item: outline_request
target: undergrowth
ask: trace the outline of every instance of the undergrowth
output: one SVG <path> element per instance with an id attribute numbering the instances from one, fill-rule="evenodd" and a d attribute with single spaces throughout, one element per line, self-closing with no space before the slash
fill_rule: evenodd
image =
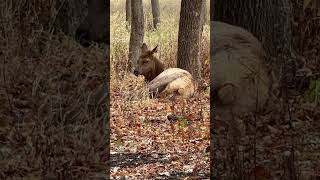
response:
<path id="1" fill-rule="evenodd" d="M 5 0 L 0 2 L 0 65 L 0 116 L 1 162 L 0 179 L 12 178 L 16 179 L 20 177 L 29 178 L 56 178 L 60 179 L 73 178 L 77 179 L 95 176 L 100 172 L 105 172 L 107 168 L 105 163 L 108 153 L 108 142 L 106 138 L 106 128 L 108 117 L 106 105 L 108 98 L 106 86 L 106 62 L 104 56 L 104 50 L 96 46 L 86 49 L 80 46 L 73 38 L 73 33 L 80 22 L 76 1 L 63 2 L 59 1 L 13 1 Z M 60 24 L 66 28 L 61 28 Z"/>

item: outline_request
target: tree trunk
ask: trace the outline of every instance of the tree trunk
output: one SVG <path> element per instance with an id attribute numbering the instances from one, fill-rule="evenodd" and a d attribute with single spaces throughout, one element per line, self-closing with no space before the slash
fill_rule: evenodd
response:
<path id="1" fill-rule="evenodd" d="M 126 0 L 126 19 L 127 25 L 130 25 L 126 27 L 128 28 L 130 26 L 131 22 L 131 0 Z"/>
<path id="2" fill-rule="evenodd" d="M 277 79 L 280 79 L 279 86 L 281 95 L 287 94 L 283 90 L 289 88 L 294 92 L 295 82 L 295 74 L 297 63 L 297 54 L 293 44 L 292 31 L 292 26 L 293 12 L 291 0 L 271 0 L 267 1 L 263 0 L 250 0 L 245 3 L 241 0 L 215 0 L 215 8 L 213 20 L 216 20 L 243 27 L 255 35 L 262 43 L 268 55 L 268 61 Z"/>
<path id="3" fill-rule="evenodd" d="M 202 1 L 186 0 L 181 1 L 180 20 L 179 24 L 178 43 L 177 63 L 177 67 L 184 69 L 190 72 L 196 80 L 200 80 L 200 61 L 199 57 L 200 53 L 200 45 L 202 25 L 201 18 Z"/>
<path id="4" fill-rule="evenodd" d="M 207 11 L 206 6 L 206 0 L 202 0 L 201 15 L 201 29 L 202 27 L 201 32 L 203 32 L 203 27 L 206 21 L 206 15 Z"/>
<path id="5" fill-rule="evenodd" d="M 268 55 L 268 59 L 267 59 L 276 75 L 276 79 L 275 80 L 280 79 L 280 86 L 286 90 L 287 84 L 293 83 L 291 78 L 294 78 L 295 66 L 295 59 L 296 55 L 293 48 L 293 44 L 291 24 L 291 20 L 293 16 L 291 0 L 250 0 L 246 1 L 240 0 L 215 0 L 212 8 L 211 21 L 220 21 L 245 28 L 260 40 Z M 249 166 L 256 168 L 257 162 L 255 161 L 265 154 L 256 153 L 255 145 L 251 150 L 249 147 L 247 151 L 254 151 L 254 155 L 250 157 L 240 157 L 242 152 L 234 151 L 235 152 L 227 151 L 219 157 L 225 157 L 227 158 L 214 159 L 211 170 L 216 179 L 221 179 L 220 174 L 236 174 L 236 177 L 242 177 L 242 179 L 247 179 L 244 173 L 247 169 L 239 169 L 241 164 L 249 163 Z M 217 152 L 221 149 L 226 149 L 229 147 L 217 146 L 217 141 L 225 141 L 224 137 L 218 135 L 214 125 L 215 121 L 213 117 L 211 117 L 211 138 L 214 139 L 211 143 L 212 148 L 212 157 L 217 158 Z M 292 167 L 289 167 L 289 171 L 295 172 L 294 162 Z M 239 156 L 229 157 L 228 155 L 234 153 Z M 296 179 L 295 174 L 294 174 L 288 179 Z M 215 67 L 211 67 L 211 71 L 213 71 Z M 247 158 L 247 162 L 242 161 Z M 238 165 L 233 162 L 239 162 Z M 225 145 L 230 147 L 233 145 Z M 213 106 L 210 110 L 213 111 Z M 248 162 L 253 162 L 252 164 Z"/>
<path id="6" fill-rule="evenodd" d="M 153 24 L 155 29 L 157 29 L 159 24 L 160 24 L 160 11 L 159 4 L 159 0 L 151 0 L 152 11 L 153 19 Z"/>
<path id="7" fill-rule="evenodd" d="M 288 22 L 292 16 L 292 9 L 291 0 L 250 0 L 245 2 L 245 3 L 241 0 L 215 0 L 215 11 L 213 12 L 214 16 L 212 20 L 218 21 L 222 21 L 230 24 L 239 26 L 244 28 L 248 30 L 252 33 L 262 42 L 263 46 L 268 53 L 272 58 L 269 60 L 272 61 L 279 58 L 276 58 L 284 53 L 288 53 L 293 46 L 291 38 L 291 27 L 285 27 Z M 278 60 L 275 62 L 271 62 L 274 63 L 274 68 L 280 68 L 282 62 Z"/>
<path id="8" fill-rule="evenodd" d="M 140 54 L 140 50 L 143 43 L 144 35 L 144 25 L 143 8 L 143 4 L 142 0 L 136 0 L 131 2 L 132 19 L 131 20 L 131 32 L 130 36 L 129 53 L 129 69 L 133 72 Z"/>

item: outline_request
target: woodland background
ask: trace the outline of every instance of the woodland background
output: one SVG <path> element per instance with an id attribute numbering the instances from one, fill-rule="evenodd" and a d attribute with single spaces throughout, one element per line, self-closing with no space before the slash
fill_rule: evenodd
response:
<path id="1" fill-rule="evenodd" d="M 4 0 L 0 2 L 0 68 L 0 114 L 1 166 L 0 179 L 21 177 L 40 178 L 57 178 L 104 177 L 108 174 L 109 140 L 104 139 L 105 131 L 98 131 L 102 121 L 109 122 L 109 95 L 103 96 L 108 92 L 103 90 L 101 84 L 108 84 L 109 76 L 103 50 L 96 45 L 85 49 L 75 42 L 73 36 L 75 29 L 86 12 L 86 2 L 81 0 L 57 1 L 50 0 L 44 1 L 37 0 L 33 1 L 23 0 L 18 1 Z M 297 83 L 302 85 L 297 96 L 290 96 L 290 107 L 292 114 L 284 117 L 277 114 L 258 117 L 264 122 L 253 124 L 249 116 L 246 122 L 251 127 L 250 134 L 243 141 L 250 148 L 240 152 L 238 157 L 224 157 L 227 163 L 235 165 L 227 167 L 232 171 L 240 174 L 244 177 L 258 178 L 279 177 L 286 179 L 317 179 L 320 173 L 319 164 L 319 121 L 320 117 L 319 102 L 319 71 L 320 67 L 319 52 L 320 43 L 319 28 L 319 10 L 318 1 L 306 0 L 291 0 L 293 10 L 291 22 L 293 47 L 299 58 L 307 63 L 297 64 L 297 69 L 304 69 L 293 76 L 292 83 Z M 200 99 L 194 99 L 193 105 L 197 103 L 201 106 L 187 108 L 201 110 L 199 114 L 177 112 L 183 115 L 182 124 L 169 129 L 170 123 L 159 121 L 166 118 L 156 113 L 154 102 L 144 99 L 139 103 L 127 103 L 145 97 L 145 91 L 136 91 L 132 95 L 133 90 L 143 89 L 142 79 L 137 79 L 121 71 L 126 67 L 127 32 L 125 28 L 125 19 L 122 10 L 124 5 L 114 2 L 114 11 L 111 7 L 111 19 L 115 28 L 110 31 L 111 37 L 117 37 L 118 44 L 113 41 L 111 43 L 113 56 L 110 56 L 112 70 L 111 75 L 111 104 L 114 119 L 117 116 L 139 118 L 140 110 L 150 112 L 150 116 L 155 117 L 151 123 L 155 129 L 143 123 L 143 118 L 133 121 L 122 120 L 118 122 L 119 132 L 113 132 L 111 137 L 113 150 L 134 149 L 148 143 L 143 141 L 137 143 L 139 132 L 143 135 L 161 128 L 167 132 L 168 146 L 173 147 L 178 143 L 177 150 L 182 149 L 182 145 L 194 142 L 183 142 L 188 135 L 193 135 L 196 139 L 194 148 L 200 148 L 201 154 L 195 154 L 201 160 L 189 162 L 191 166 L 183 166 L 186 162 L 177 161 L 176 168 L 188 172 L 189 168 L 201 175 L 210 168 L 207 164 L 209 159 L 203 149 L 209 143 L 196 138 L 209 137 L 205 133 L 208 126 L 208 93 L 205 89 Z M 161 12 L 169 11 L 173 15 L 162 13 L 163 31 L 147 31 L 146 40 L 151 47 L 159 41 L 162 45 L 159 57 L 169 66 L 174 66 L 176 38 L 170 34 L 176 30 L 179 2 L 167 1 Z M 138 154 L 133 154 L 133 158 L 139 157 L 143 164 L 143 168 L 125 168 L 117 163 L 112 166 L 123 168 L 111 171 L 117 176 L 144 174 L 155 175 L 142 170 L 149 166 L 144 163 L 156 158 L 161 160 L 161 156 L 150 155 L 148 161 Z M 127 131 L 130 138 L 136 138 L 134 143 L 122 142 L 123 131 L 132 128 L 138 129 L 143 126 L 147 131 Z M 209 63 L 208 45 L 204 43 L 202 56 Z M 190 126 L 182 125 L 186 118 L 198 119 Z M 172 111 L 167 102 L 157 102 L 169 111 Z M 204 41 L 209 43 L 209 35 L 204 32 Z M 203 68 L 204 77 L 208 77 L 208 69 Z M 124 80 L 127 86 L 116 86 L 112 84 L 122 85 Z M 114 100 L 120 100 L 120 106 L 116 105 Z M 156 163 L 154 172 L 160 171 Z M 168 175 L 181 176 L 177 170 L 178 174 L 172 173 Z M 205 32 L 209 32 L 209 26 L 205 26 Z M 132 115 L 130 110 L 134 110 L 136 116 Z M 96 104 L 97 100 L 101 100 L 102 104 Z M 275 4 L 280 1 L 267 1 Z M 257 30 L 252 32 L 259 37 Z M 132 144 L 138 146 L 132 147 L 125 147 Z M 152 21 L 146 17 L 146 23 Z M 111 158 L 122 158 L 118 155 Z M 222 141 L 228 139 L 221 136 Z M 191 129 L 197 132 L 187 132 Z M 168 176 L 165 170 L 163 176 Z M 230 145 L 226 142 L 223 147 Z M 192 162 L 198 163 L 193 167 Z M 222 172 L 229 172 L 225 168 Z M 293 84 L 292 87 L 301 87 Z M 177 136 L 173 138 L 174 131 Z M 257 0 L 252 2 L 262 2 Z"/>

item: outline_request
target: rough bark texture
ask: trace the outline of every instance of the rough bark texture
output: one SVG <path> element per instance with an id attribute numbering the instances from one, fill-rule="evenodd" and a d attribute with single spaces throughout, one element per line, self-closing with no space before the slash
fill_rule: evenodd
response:
<path id="1" fill-rule="evenodd" d="M 131 2 L 131 9 L 132 13 L 131 26 L 130 43 L 129 48 L 129 60 L 130 64 L 129 65 L 129 69 L 133 72 L 138 60 L 140 54 L 140 50 L 143 43 L 144 35 L 144 25 L 143 8 L 143 4 L 142 0 L 136 0 Z"/>
<path id="2" fill-rule="evenodd" d="M 177 63 L 177 67 L 189 71 L 197 81 L 200 79 L 200 61 L 199 57 L 201 33 L 202 27 L 201 17 L 202 1 L 186 0 L 181 1 L 180 21 L 179 24 L 178 42 Z"/>
<path id="3" fill-rule="evenodd" d="M 212 16 L 211 15 L 212 20 L 222 21 L 231 24 L 243 27 L 255 35 L 261 42 L 268 55 L 268 61 L 272 69 L 276 79 L 280 79 L 279 86 L 282 95 L 286 95 L 285 89 L 291 88 L 295 86 L 294 80 L 296 68 L 297 70 L 296 59 L 297 55 L 293 48 L 292 27 L 291 20 L 293 19 L 292 6 L 291 0 L 271 0 L 267 1 L 261 0 L 250 0 L 245 3 L 241 0 L 216 0 L 214 10 Z"/>
<path id="4" fill-rule="evenodd" d="M 151 0 L 152 11 L 153 19 L 153 24 L 155 29 L 157 29 L 158 25 L 159 27 L 160 21 L 160 11 L 159 4 L 159 0 Z"/>
<path id="5" fill-rule="evenodd" d="M 228 124 L 228 132 L 232 146 L 233 151 L 228 151 L 225 157 L 235 156 L 239 143 L 244 131 L 236 119 L 246 113 L 269 111 L 275 108 L 273 96 L 271 96 L 272 81 L 269 73 L 269 69 L 265 62 L 265 52 L 261 44 L 251 33 L 240 27 L 220 22 L 211 21 L 211 26 L 213 30 L 211 34 L 211 74 L 210 95 L 211 99 L 212 115 L 218 115 L 222 121 Z M 221 168 L 222 162 L 226 163 L 226 169 L 211 168 L 216 170 L 214 174 L 218 177 L 217 173 L 224 172 L 228 172 L 228 179 L 233 176 L 237 177 L 237 174 L 233 174 L 237 165 L 227 159 L 221 158 L 217 158 L 213 152 L 213 160 L 215 167 Z M 218 133 L 214 133 L 217 120 L 212 116 L 211 126 L 212 130 L 213 151 L 221 148 L 217 143 L 219 139 L 223 139 Z M 227 171 L 231 169 L 231 172 Z"/>
<path id="6" fill-rule="evenodd" d="M 265 50 L 267 51 L 271 58 L 268 60 L 275 65 L 273 65 L 274 70 L 280 73 L 282 65 L 285 61 L 283 58 L 277 58 L 285 53 L 289 57 L 295 54 L 290 52 L 292 48 L 291 30 L 291 26 L 288 21 L 292 18 L 292 7 L 290 0 L 271 0 L 267 1 L 263 0 L 250 0 L 245 2 L 245 3 L 241 0 L 216 0 L 212 20 L 218 21 L 222 21 L 227 23 L 243 27 L 248 30 L 256 36 L 262 43 Z M 289 64 L 291 62 L 286 62 Z"/>
<path id="7" fill-rule="evenodd" d="M 126 0 L 126 20 L 129 25 L 130 25 L 131 21 L 131 0 Z"/>
<path id="8" fill-rule="evenodd" d="M 295 67 L 296 54 L 293 48 L 292 29 L 291 21 L 293 16 L 291 0 L 250 0 L 246 1 L 238 0 L 215 0 L 212 8 L 211 21 L 220 21 L 245 28 L 260 40 L 268 55 L 266 59 L 273 71 L 275 76 L 273 80 L 280 79 L 281 93 L 285 103 L 288 92 L 286 91 L 292 82 L 295 75 L 296 65 Z M 246 179 L 244 176 L 244 172 L 239 155 L 241 152 L 237 149 L 232 149 L 234 145 L 230 145 L 230 147 L 224 147 L 217 145 L 217 142 L 227 140 L 225 139 L 220 139 L 215 128 L 216 126 L 214 117 L 211 117 L 211 130 L 212 140 L 211 144 L 214 149 L 211 153 L 213 160 L 211 165 L 212 174 L 215 178 L 220 179 L 226 174 L 231 178 L 240 177 Z M 227 149 L 230 148 L 230 150 L 224 152 L 218 157 L 217 149 Z M 256 167 L 256 154 L 254 154 L 250 159 Z M 294 162 L 288 169 L 289 172 L 295 172 Z M 296 179 L 296 176 L 291 176 L 290 179 Z M 211 112 L 215 111 L 211 105 Z M 289 109 L 284 106 L 283 105 L 284 109 Z M 218 162 L 217 158 L 222 160 Z M 229 156 L 234 153 L 233 157 Z M 214 26 L 212 30 L 214 31 Z"/>
<path id="9" fill-rule="evenodd" d="M 202 1 L 201 14 L 201 28 L 202 26 L 201 32 L 203 32 L 203 27 L 206 21 L 206 15 L 207 11 L 206 6 L 206 0 L 200 0 Z"/>

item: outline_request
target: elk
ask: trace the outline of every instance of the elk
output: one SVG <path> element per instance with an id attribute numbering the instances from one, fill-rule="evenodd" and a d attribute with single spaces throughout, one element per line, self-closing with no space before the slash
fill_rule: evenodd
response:
<path id="1" fill-rule="evenodd" d="M 181 96 L 185 98 L 191 97 L 194 93 L 196 88 L 195 82 L 191 74 L 187 71 L 183 69 L 177 68 L 173 68 L 165 69 L 163 63 L 158 60 L 154 55 L 157 51 L 157 45 L 154 49 L 150 50 L 144 42 L 141 49 L 141 54 L 134 72 L 135 76 L 143 75 L 148 83 L 149 91 L 152 94 L 160 93 L 159 94 L 160 97 L 165 97 L 169 95 L 176 95 Z"/>
<path id="2" fill-rule="evenodd" d="M 277 107 L 273 103 L 275 99 L 273 94 L 274 80 L 271 74 L 271 70 L 266 61 L 266 53 L 258 39 L 253 36 L 250 32 L 240 27 L 224 23 L 223 22 L 211 21 L 211 26 L 213 30 L 211 32 L 211 75 L 211 84 L 210 91 L 212 112 L 213 110 L 215 115 L 219 115 L 224 121 L 227 121 L 233 130 L 233 136 L 241 136 L 241 131 L 235 118 L 249 112 L 261 112 L 267 110 L 272 110 Z"/>

